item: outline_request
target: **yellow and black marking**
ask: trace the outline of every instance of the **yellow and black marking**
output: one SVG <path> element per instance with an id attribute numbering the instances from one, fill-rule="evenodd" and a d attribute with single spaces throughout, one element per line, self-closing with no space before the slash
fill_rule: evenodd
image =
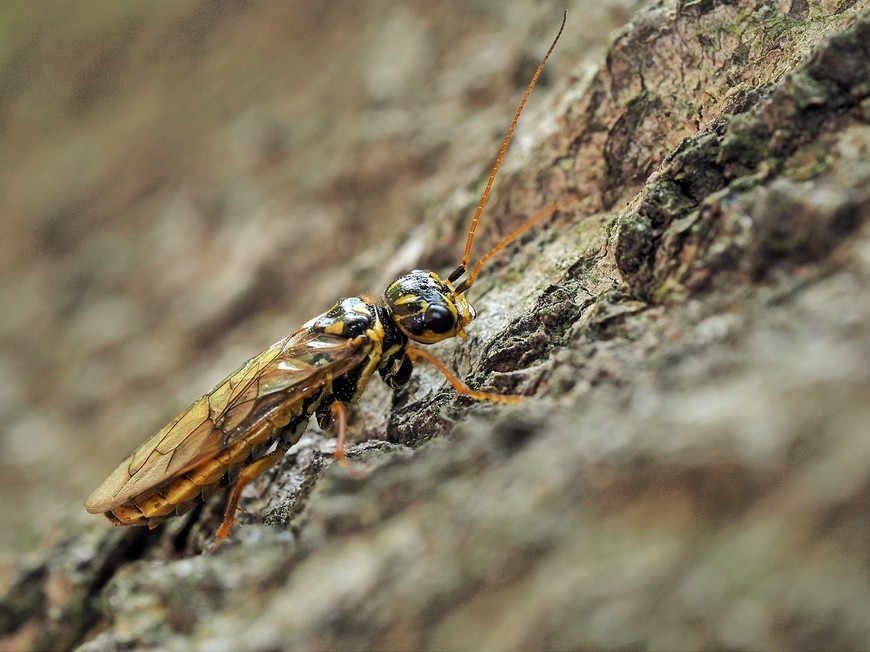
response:
<path id="1" fill-rule="evenodd" d="M 472 390 L 431 353 L 411 343 L 430 344 L 454 337 L 465 337 L 465 329 L 477 315 L 465 296 L 486 261 L 565 201 L 549 206 L 525 222 L 482 258 L 468 277 L 454 285 L 467 272 L 474 234 L 523 107 L 566 23 L 563 16 L 562 26 L 527 88 L 515 114 L 471 224 L 461 265 L 445 280 L 429 270 L 413 270 L 388 286 L 381 300 L 363 296 L 346 298 L 241 366 L 133 452 L 90 496 L 84 505 L 89 513 L 103 513 L 116 525 L 146 525 L 152 527 L 165 518 L 183 512 L 218 486 L 234 483 L 224 519 L 217 533 L 218 540 L 229 535 L 241 491 L 248 483 L 280 459 L 298 440 L 312 415 L 324 430 L 336 421 L 338 436 L 335 458 L 344 463 L 345 406 L 359 400 L 376 370 L 390 387 L 399 388 L 409 381 L 415 359 L 425 359 L 441 371 L 458 392 L 476 399 L 512 403 L 519 398 Z"/>
<path id="2" fill-rule="evenodd" d="M 450 283 L 443 280 L 434 273 L 426 270 L 415 270 L 391 283 L 385 293 L 386 303 L 398 327 L 409 337 L 418 342 L 430 344 L 452 337 L 465 337 L 465 328 L 476 316 L 474 309 L 464 296 L 456 291 Z"/>

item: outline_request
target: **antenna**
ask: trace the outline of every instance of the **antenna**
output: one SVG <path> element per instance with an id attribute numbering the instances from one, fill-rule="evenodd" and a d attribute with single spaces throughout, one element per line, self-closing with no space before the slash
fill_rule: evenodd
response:
<path id="1" fill-rule="evenodd" d="M 550 215 L 567 202 L 577 199 L 576 194 L 569 194 L 558 201 L 546 206 L 512 232 L 481 258 L 468 278 L 464 280 L 457 286 L 455 291 L 460 294 L 466 292 L 472 285 L 476 279 L 485 263 L 498 253 L 514 240 L 520 236 L 544 218 Z"/>
<path id="2" fill-rule="evenodd" d="M 491 189 L 503 161 L 517 125 L 520 116 L 531 92 L 536 84 L 547 61 L 554 49 L 563 31 L 567 17 L 567 11 L 564 11 L 561 25 L 557 34 L 539 65 L 522 98 L 516 111 L 492 170 L 471 224 L 467 239 L 463 260 L 457 269 L 452 272 L 448 278 L 451 283 L 460 278 L 468 269 L 474 237 L 480 218 L 488 201 Z M 496 251 L 501 249 L 513 239 L 517 237 L 542 216 L 539 214 L 516 232 L 503 241 L 495 250 L 485 257 L 486 261 Z M 468 289 L 479 271 L 480 263 L 474 275 L 467 281 L 462 284 L 463 291 Z"/>

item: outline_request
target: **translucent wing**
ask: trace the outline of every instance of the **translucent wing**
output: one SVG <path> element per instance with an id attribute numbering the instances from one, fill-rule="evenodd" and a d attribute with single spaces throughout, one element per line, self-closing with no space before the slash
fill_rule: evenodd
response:
<path id="1" fill-rule="evenodd" d="M 137 448 L 93 493 L 84 504 L 88 512 L 96 514 L 110 510 L 178 476 L 205 460 L 211 458 L 280 410 L 288 410 L 323 387 L 327 380 L 337 378 L 360 364 L 370 352 L 370 347 L 362 338 L 350 339 L 302 328 L 248 361 Z"/>

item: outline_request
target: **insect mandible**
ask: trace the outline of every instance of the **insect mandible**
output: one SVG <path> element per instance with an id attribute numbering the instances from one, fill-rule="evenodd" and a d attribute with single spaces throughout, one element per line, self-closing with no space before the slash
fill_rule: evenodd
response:
<path id="1" fill-rule="evenodd" d="M 516 229 L 479 260 L 469 276 L 459 281 L 468 271 L 475 232 L 523 108 L 565 26 L 565 13 L 558 33 L 540 63 L 519 104 L 491 172 L 469 230 L 462 263 L 444 280 L 432 271 L 414 270 L 389 284 L 381 301 L 365 296 L 345 298 L 286 337 L 252 358 L 133 451 L 85 502 L 86 511 L 104 515 L 115 525 L 154 525 L 168 517 L 185 512 L 213 488 L 235 482 L 216 539 L 223 539 L 230 533 L 241 492 L 246 485 L 280 459 L 301 436 L 312 415 L 323 430 L 335 422 L 337 434 L 335 458 L 345 464 L 346 406 L 358 400 L 376 371 L 391 388 L 400 388 L 409 380 L 415 359 L 433 363 L 459 393 L 475 399 L 511 403 L 519 398 L 473 390 L 431 353 L 410 343 L 430 344 L 454 337 L 465 338 L 465 329 L 477 314 L 464 295 L 473 284 L 485 262 L 558 207 L 562 201 L 546 207 Z"/>

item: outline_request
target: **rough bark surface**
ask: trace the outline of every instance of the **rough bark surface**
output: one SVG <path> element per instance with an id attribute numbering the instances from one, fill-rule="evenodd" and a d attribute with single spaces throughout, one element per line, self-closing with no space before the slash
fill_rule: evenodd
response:
<path id="1" fill-rule="evenodd" d="M 104 522 L 49 513 L 41 544 L 11 569 L 0 607 L 0 648 L 159 649 L 868 649 L 870 638 L 870 84 L 870 8 L 862 1 L 743 3 L 677 0 L 640 6 L 597 57 L 594 38 L 581 27 L 586 4 L 569 5 L 569 20 L 547 88 L 537 90 L 482 227 L 478 252 L 540 207 L 573 193 L 578 198 L 491 265 L 471 293 L 479 314 L 468 339 L 436 349 L 472 386 L 528 396 L 519 406 L 495 406 L 458 398 L 433 369 L 419 368 L 408 389 L 393 395 L 378 387 L 356 412 L 351 457 L 362 478 L 331 464 L 332 441 L 313 428 L 285 459 L 245 491 L 241 526 L 218 548 L 211 539 L 224 505 L 221 496 L 155 530 L 109 529 Z M 224 127 L 243 157 L 197 177 L 198 152 L 184 153 L 165 175 L 191 174 L 197 188 L 238 173 L 257 180 L 220 196 L 201 196 L 177 180 L 103 170 L 61 211 L 51 197 L 32 210 L 56 207 L 33 234 L 22 218 L 15 237 L 37 239 L 52 278 L 78 269 L 77 296 L 39 313 L 66 320 L 60 346 L 74 347 L 97 321 L 164 323 L 176 342 L 127 331 L 146 351 L 104 335 L 83 359 L 101 356 L 69 404 L 83 411 L 68 427 L 123 434 L 124 444 L 96 456 L 108 464 L 138 442 L 130 430 L 159 425 L 148 401 L 162 377 L 182 408 L 193 379 L 216 379 L 235 365 L 222 356 L 206 371 L 191 360 L 221 346 L 234 352 L 287 318 L 285 291 L 306 295 L 293 309 L 316 315 L 319 298 L 380 285 L 402 267 L 452 267 L 486 173 L 456 143 L 497 147 L 499 114 L 507 113 L 560 12 L 550 6 L 503 29 L 528 40 L 491 81 L 463 75 L 435 77 L 467 101 L 414 119 L 417 108 L 390 109 L 401 80 L 425 74 L 431 64 L 448 71 L 454 47 L 438 49 L 425 30 L 458 30 L 456 43 L 473 53 L 484 41 L 438 10 L 407 14 L 345 47 L 364 52 L 387 33 L 416 35 L 410 63 L 374 62 L 366 90 L 372 128 L 356 141 L 311 122 L 300 132 L 282 132 L 274 108 L 260 107 Z M 307 218 L 284 226 L 270 191 L 296 167 Z M 34 416 L 15 416 L 4 440 L 14 453 L 56 414 L 35 400 Z M 206 40 L 232 28 L 201 16 L 184 28 Z M 293 159 L 320 137 L 341 162 Z M 312 24 L 368 24 L 355 10 L 309 17 Z M 126 204 L 144 227 L 107 224 L 106 210 Z M 58 365 L 28 388 L 71 388 Z M 103 91 L 80 83 L 77 99 L 93 113 Z M 41 288 L 38 266 L 21 290 L 5 290 L 6 301 Z M 419 215 L 384 223 L 377 211 L 399 210 L 403 202 Z M 162 170 L 157 146 L 129 164 Z M 628 19 L 616 11 L 593 23 L 600 33 Z M 108 71 L 82 77 L 97 85 L 121 55 L 94 62 Z M 268 24 L 241 11 L 232 29 Z M 118 297 L 136 288 L 144 299 L 133 308 Z M 201 297 L 184 286 L 211 278 Z M 482 121 L 457 122 L 477 105 Z M 130 20 L 128 27 L 141 41 L 145 23 Z M 7 316 L 6 333 L 28 324 Z M 127 242 L 135 233 L 153 238 L 144 245 Z M 463 17 L 488 20 L 483 7 Z M 192 309 L 172 313 L 173 300 Z M 130 284 L 131 269 L 147 280 Z"/>

